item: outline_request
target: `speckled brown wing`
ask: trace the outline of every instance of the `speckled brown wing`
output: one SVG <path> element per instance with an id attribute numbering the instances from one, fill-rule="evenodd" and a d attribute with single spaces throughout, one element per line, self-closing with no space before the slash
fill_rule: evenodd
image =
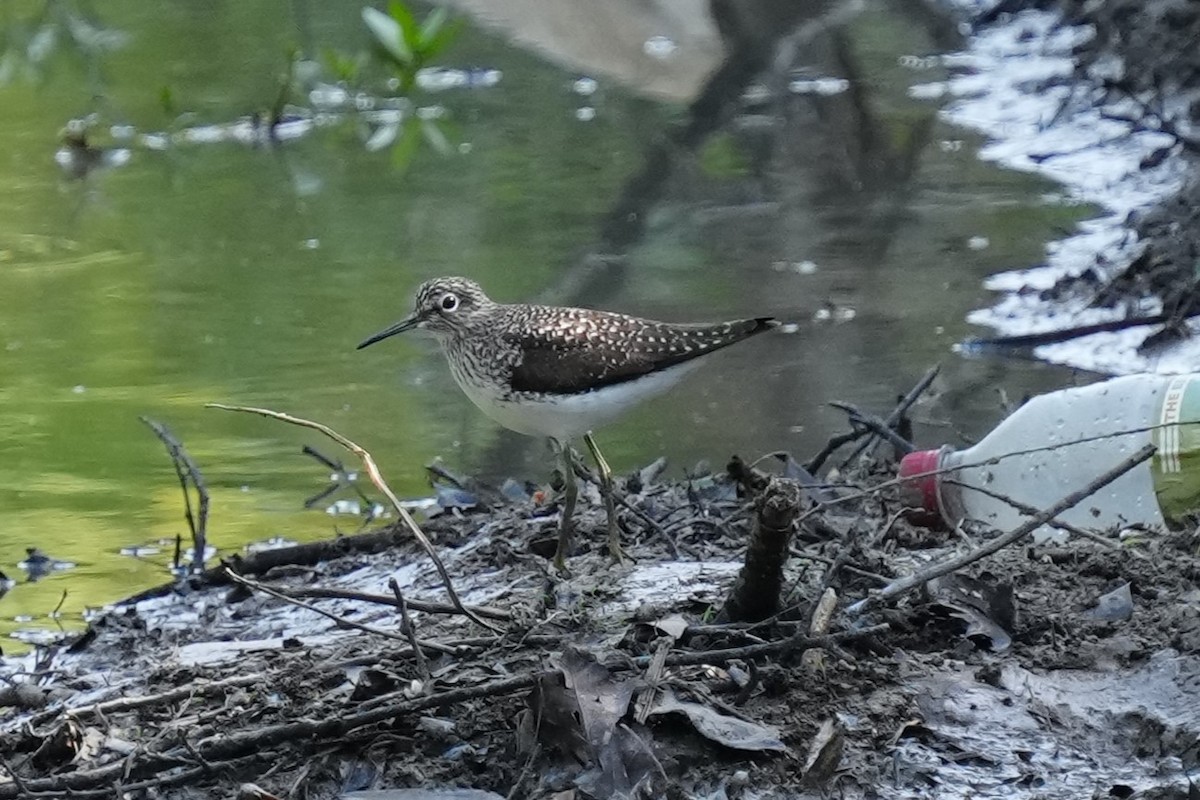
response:
<path id="1" fill-rule="evenodd" d="M 520 325 L 511 328 L 524 330 L 521 334 L 509 334 L 511 342 L 518 346 L 521 356 L 511 372 L 511 387 L 513 391 L 555 394 L 575 394 L 627 381 L 686 362 L 743 340 L 772 327 L 775 321 L 768 317 L 709 324 L 674 324 L 640 319 L 613 313 L 587 310 L 524 306 L 513 309 L 523 317 Z"/>

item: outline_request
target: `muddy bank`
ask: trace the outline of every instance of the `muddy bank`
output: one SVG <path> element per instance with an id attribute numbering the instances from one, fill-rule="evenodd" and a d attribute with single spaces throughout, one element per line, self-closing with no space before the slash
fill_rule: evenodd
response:
<path id="1" fill-rule="evenodd" d="M 1160 2 L 1108 2 L 1103 4 L 1067 3 L 1068 17 L 1094 26 L 1097 37 L 1081 52 L 1081 68 L 1099 76 L 1106 90 L 1127 104 L 1130 127 L 1161 131 L 1173 140 L 1169 146 L 1146 156 L 1148 168 L 1173 153 L 1190 162 L 1192 173 L 1181 191 L 1161 204 L 1131 218 L 1130 223 L 1146 246 L 1140 256 L 1117 276 L 1100 301 L 1114 303 L 1125 297 L 1151 296 L 1161 301 L 1164 326 L 1146 337 L 1141 350 L 1152 354 L 1182 343 L 1194 333 L 1190 322 L 1200 311 L 1195 267 L 1200 248 L 1200 183 L 1194 175 L 1200 150 L 1200 56 L 1195 44 L 1200 34 L 1200 10 L 1194 3 Z M 1121 68 L 1112 67 L 1112 58 L 1120 59 Z"/>
<path id="2" fill-rule="evenodd" d="M 1089 25 L 1096 35 L 1078 49 L 1079 70 L 1103 90 L 1108 101 L 1124 105 L 1124 113 L 1114 110 L 1109 116 L 1127 122 L 1131 131 L 1147 130 L 1164 134 L 1170 141 L 1145 156 L 1143 166 L 1148 169 L 1173 156 L 1186 160 L 1192 171 L 1180 192 L 1153 207 L 1132 215 L 1129 222 L 1145 246 L 1140 255 L 1099 292 L 1095 302 L 1106 305 L 1133 305 L 1150 297 L 1161 304 L 1162 327 L 1146 336 L 1141 352 L 1152 352 L 1178 344 L 1192 334 L 1186 322 L 1200 312 L 1197 296 L 1195 263 L 1200 249 L 1200 184 L 1195 174 L 1200 145 L 1200 53 L 1195 46 L 1200 33 L 1200 9 L 1195 4 L 1156 0 L 1135 3 L 1125 0 L 1091 3 L 1069 0 L 1063 4 L 1065 18 L 1069 23 Z"/>
<path id="3" fill-rule="evenodd" d="M 605 558 L 603 505 L 588 489 L 570 579 L 550 569 L 557 519 L 552 494 L 518 499 L 478 487 L 425 524 L 472 619 L 453 608 L 428 558 L 401 527 L 265 555 L 131 602 L 103 616 L 74 643 L 4 665 L 0 713 L 0 796 L 331 797 L 347 791 L 421 786 L 471 789 L 458 797 L 975 797 L 1190 797 L 1200 766 L 1200 542 L 1194 530 L 1119 538 L 1111 531 L 1042 548 L 1023 542 L 856 615 L 847 610 L 901 578 L 986 543 L 988 534 L 928 530 L 908 523 L 885 449 L 865 460 L 842 461 L 858 436 L 807 480 L 795 461 L 767 459 L 760 464 L 803 498 L 786 525 L 782 609 L 762 622 L 723 621 L 738 576 L 765 489 L 738 468 L 687 476 L 648 469 L 623 481 L 625 543 L 636 564 L 617 568 Z M 1047 294 L 1097 283 L 1119 288 L 1119 278 L 1082 275 Z"/>
<path id="4" fill-rule="evenodd" d="M 1193 370 L 1200 354 L 1194 339 L 1197 312 L 1195 262 L 1200 246 L 1200 227 L 1196 211 L 1200 188 L 1195 176 L 1200 144 L 1200 57 L 1194 44 L 1200 29 L 1200 8 L 1190 3 L 1113 1 L 1095 3 L 1066 0 L 1054 3 L 1017 0 L 1001 2 L 974 19 L 978 33 L 1011 30 L 1043 45 L 1069 64 L 1069 69 L 1025 83 L 1025 100 L 1044 102 L 1039 121 L 1049 140 L 1020 155 L 1028 167 L 1086 189 L 1077 196 L 1111 211 L 1111 216 L 1086 224 L 1084 232 L 1051 247 L 1045 266 L 996 278 L 991 287 L 1006 294 L 996 307 L 973 318 L 1001 333 L 983 340 L 981 349 L 1033 354 L 1040 358 L 1106 372 Z M 1079 172 L 1078 179 L 1055 174 L 1055 162 Z"/>
<path id="5" fill-rule="evenodd" d="M 401 526 L 259 556 L 114 609 L 72 644 L 8 664 L 0 714 L 1 796 L 330 797 L 364 788 L 457 787 L 486 792 L 461 797 L 880 797 L 1184 797 L 1200 765 L 1200 569 L 1195 531 L 1117 539 L 1113 531 L 1044 548 L 1023 540 L 969 566 L 882 602 L 878 589 L 982 545 L 963 533 L 915 527 L 906 520 L 890 453 L 847 459 L 865 432 L 857 427 L 828 458 L 810 460 L 817 484 L 795 460 L 771 458 L 681 480 L 660 480 L 657 466 L 622 480 L 621 518 L 632 566 L 615 566 L 604 553 L 604 511 L 593 485 L 586 487 L 571 577 L 556 576 L 550 565 L 557 523 L 552 500 L 516 499 L 473 485 L 470 506 L 448 509 L 424 523 L 472 620 L 452 607 L 427 555 Z M 779 611 L 756 623 L 725 620 L 749 538 L 763 573 L 763 542 L 778 546 L 781 523 L 787 540 Z"/>

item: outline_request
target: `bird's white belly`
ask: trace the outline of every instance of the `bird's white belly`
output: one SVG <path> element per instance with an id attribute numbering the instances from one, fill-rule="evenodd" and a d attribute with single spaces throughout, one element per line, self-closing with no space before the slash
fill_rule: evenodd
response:
<path id="1" fill-rule="evenodd" d="M 504 427 L 527 435 L 546 436 L 564 441 L 605 425 L 643 401 L 667 390 L 698 365 L 700 361 L 691 361 L 638 379 L 608 386 L 587 393 L 568 395 L 520 396 L 516 399 L 506 400 L 483 387 L 459 380 L 460 387 L 480 410 Z"/>

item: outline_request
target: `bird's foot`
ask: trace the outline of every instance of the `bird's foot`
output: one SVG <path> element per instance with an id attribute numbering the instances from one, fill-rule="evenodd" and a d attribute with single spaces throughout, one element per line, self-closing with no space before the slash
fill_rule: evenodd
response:
<path id="1" fill-rule="evenodd" d="M 620 544 L 610 542 L 608 549 L 612 561 L 619 566 L 631 566 L 636 563 L 633 559 L 626 554 Z"/>
<path id="2" fill-rule="evenodd" d="M 610 518 L 608 542 L 608 551 L 611 558 L 618 566 L 630 566 L 634 564 L 634 560 L 625 553 L 620 542 L 620 533 L 615 518 Z"/>
<path id="3" fill-rule="evenodd" d="M 601 489 L 605 505 L 607 525 L 608 543 L 608 552 L 613 561 L 622 566 L 631 565 L 635 562 L 626 555 L 621 545 L 620 530 L 612 484 L 609 480 Z"/>
<path id="4" fill-rule="evenodd" d="M 564 515 L 560 523 L 558 541 L 553 560 L 555 572 L 561 577 L 565 578 L 570 577 L 571 573 L 566 565 L 566 558 L 570 549 L 573 524 L 572 516 Z"/>

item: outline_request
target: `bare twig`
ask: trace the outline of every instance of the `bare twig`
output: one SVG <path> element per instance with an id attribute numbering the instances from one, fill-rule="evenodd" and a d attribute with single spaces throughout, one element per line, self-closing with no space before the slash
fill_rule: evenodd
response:
<path id="1" fill-rule="evenodd" d="M 56 606 L 50 614 L 50 618 L 56 618 L 63 606 L 68 596 L 68 590 L 64 589 Z"/>
<path id="2" fill-rule="evenodd" d="M 400 717 L 418 711 L 478 699 L 508 695 L 532 687 L 542 674 L 554 674 L 549 670 L 544 672 L 532 672 L 500 679 L 477 685 L 453 689 L 431 695 L 407 699 L 351 714 L 293 721 L 227 734 L 214 734 L 200 741 L 197 747 L 211 760 L 235 756 L 248 750 L 311 737 L 328 737 L 342 735 L 349 730 Z"/>
<path id="3" fill-rule="evenodd" d="M 985 351 L 991 348 L 1031 349 L 1042 345 L 1059 343 L 1099 333 L 1108 333 L 1121 331 L 1134 327 L 1163 324 L 1168 322 L 1170 318 L 1168 314 L 1155 314 L 1151 315 L 1138 315 L 1095 323 L 1033 333 L 974 338 L 967 340 L 963 345 Z"/>
<path id="4" fill-rule="evenodd" d="M 343 626 L 355 629 L 392 640 L 407 642 L 406 637 L 350 620 L 333 613 L 291 597 L 271 587 L 240 575 L 227 567 L 230 579 L 246 588 L 263 593 L 295 606 L 312 612 L 330 619 Z"/>
<path id="5" fill-rule="evenodd" d="M 944 482 L 978 492 L 998 500 L 1009 505 L 1027 516 L 1032 516 L 1040 513 L 1038 509 L 1004 494 L 983 486 L 969 485 L 954 479 L 947 478 Z M 1093 541 L 1109 549 L 1120 549 L 1118 544 L 1094 532 L 1076 526 L 1064 521 L 1053 519 L 1046 521 L 1047 525 Z"/>
<path id="6" fill-rule="evenodd" d="M 621 722 L 620 727 L 639 744 L 644 753 L 648 756 L 657 769 L 659 774 L 662 778 L 664 787 L 671 781 L 658 757 L 644 739 L 625 723 Z"/>
<path id="7" fill-rule="evenodd" d="M 279 590 L 283 594 L 294 598 L 339 599 L 354 600 L 374 604 L 398 607 L 396 599 L 392 596 L 325 587 L 308 587 L 295 589 Z M 432 602 L 406 597 L 405 602 L 410 609 L 430 614 L 458 614 L 458 610 L 451 604 Z M 509 621 L 513 615 L 507 610 L 488 606 L 471 606 L 472 610 L 481 616 Z"/>
<path id="8" fill-rule="evenodd" d="M 681 666 L 701 664 L 724 664 L 732 661 L 774 655 L 817 647 L 830 648 L 843 643 L 871 637 L 889 630 L 890 624 L 884 623 L 864 628 L 840 633 L 815 636 L 797 634 L 782 640 L 731 648 L 680 653 L 667 658 L 666 666 Z M 651 656 L 641 656 L 632 660 L 635 669 L 648 665 Z"/>
<path id="9" fill-rule="evenodd" d="M 473 611 L 464 606 L 455 589 L 449 574 L 436 549 L 385 481 L 372 455 L 362 447 L 323 424 L 268 409 L 211 403 L 205 406 L 222 410 L 256 414 L 318 431 L 337 442 L 360 458 L 372 483 L 384 494 L 401 520 L 423 547 L 439 573 L 451 602 L 458 611 L 480 625 L 494 631 L 500 630 L 497 626 L 486 621 Z"/>
<path id="10" fill-rule="evenodd" d="M 876 440 L 865 431 L 855 431 L 831 438 L 824 448 L 808 462 L 809 471 L 815 473 L 832 453 L 848 442 L 867 437 L 842 463 L 843 468 L 860 455 Z M 887 429 L 892 429 L 915 402 L 928 388 L 940 372 L 940 363 L 928 370 L 913 388 L 906 394 L 883 422 Z"/>
<path id="11" fill-rule="evenodd" d="M 878 573 L 872 572 L 854 564 L 846 562 L 841 564 L 840 569 L 872 580 L 878 583 L 887 585 L 891 579 Z M 814 554 L 793 546 L 789 550 L 790 555 L 795 558 L 830 565 L 835 564 L 835 558 Z M 788 593 L 794 592 L 795 586 Z"/>
<path id="12" fill-rule="evenodd" d="M 874 548 L 882 545 L 900 519 L 916 509 L 905 506 L 896 511 L 890 516 L 885 524 L 876 534 L 867 547 Z"/>
<path id="13" fill-rule="evenodd" d="M 1102 117 L 1128 123 L 1135 130 L 1164 133 L 1193 152 L 1200 152 L 1200 141 L 1186 134 L 1179 129 L 1174 118 L 1165 112 L 1160 101 L 1157 107 L 1143 99 L 1142 93 L 1125 81 L 1109 80 L 1105 82 L 1106 88 L 1124 93 L 1125 98 L 1140 106 L 1145 116 L 1135 117 L 1117 112 L 1110 109 L 1101 112 Z M 1146 124 L 1146 117 L 1151 117 L 1155 125 Z"/>
<path id="14" fill-rule="evenodd" d="M 408 637 L 359 623 L 299 600 L 262 583 L 244 577 L 227 568 L 231 580 L 252 590 L 261 592 L 295 606 L 328 618 L 343 626 L 355 629 L 395 641 L 410 642 Z M 451 655 L 464 655 L 464 648 L 445 645 L 431 641 L 421 642 L 422 647 Z"/>
<path id="15" fill-rule="evenodd" d="M 618 493 L 615 487 L 612 487 L 612 496 L 615 502 L 638 518 L 646 528 L 664 541 L 673 558 L 677 559 L 681 556 L 674 540 L 663 525 L 656 521 L 640 509 L 633 505 L 622 493 Z M 573 462 L 576 474 L 583 479 L 603 489 L 601 482 L 598 476 L 583 463 L 582 459 L 574 458 Z"/>
<path id="16" fill-rule="evenodd" d="M 401 631 L 406 636 L 413 651 L 416 668 L 422 682 L 423 691 L 428 694 L 432 689 L 432 676 L 423 650 L 417 638 L 415 627 L 408 612 L 408 607 L 397 580 L 393 576 L 389 581 L 389 586 L 394 594 L 401 619 Z"/>
<path id="17" fill-rule="evenodd" d="M 181 443 L 165 426 L 145 416 L 139 416 L 140 421 L 147 425 L 163 443 L 171 458 L 182 489 L 185 503 L 185 517 L 192 535 L 193 545 L 192 573 L 199 573 L 204 571 L 205 552 L 207 548 L 206 531 L 209 503 L 209 495 L 201 472 Z M 193 514 L 188 485 L 189 478 L 197 494 L 197 513 Z M 178 556 L 175 563 L 178 567 Z"/>
<path id="18" fill-rule="evenodd" d="M 535 762 L 541 751 L 541 743 L 537 740 L 540 730 L 540 709 L 537 726 L 535 726 L 534 738 L 535 740 L 526 759 L 521 771 L 506 797 L 506 800 L 514 800 L 519 794 L 529 777 Z"/>
<path id="19" fill-rule="evenodd" d="M 408 698 L 347 714 L 310 718 L 229 733 L 216 733 L 193 743 L 195 753 L 214 766 L 224 766 L 230 761 L 244 757 L 256 758 L 267 749 L 288 741 L 343 740 L 347 732 L 365 726 L 404 717 L 425 709 L 448 706 L 471 700 L 508 695 L 531 688 L 540 680 L 553 674 L 553 669 L 516 675 L 473 686 L 452 689 L 427 696 Z M 727 663 L 732 660 L 775 655 L 815 647 L 833 647 L 840 643 L 867 638 L 889 630 L 889 625 L 881 624 L 857 630 L 822 636 L 794 636 L 778 641 L 736 648 L 680 653 L 666 659 L 667 666 Z M 40 778 L 27 779 L 22 783 L 0 783 L 0 800 L 6 800 L 40 792 L 81 794 L 96 787 L 109 787 L 125 773 L 127 764 L 123 760 L 96 767 Z M 141 753 L 137 760 L 129 763 L 128 776 L 138 779 L 176 767 L 186 751 L 181 748 L 167 752 Z M 651 656 L 625 660 L 611 667 L 615 671 L 641 670 L 649 665 Z M 153 780 L 174 782 L 175 772 Z M 190 770 L 189 775 L 198 776 L 203 772 Z"/>
<path id="20" fill-rule="evenodd" d="M 373 505 L 373 501 L 366 494 L 339 460 L 330 459 L 322 454 L 310 445 L 304 445 L 301 451 L 332 471 L 331 485 L 304 501 L 303 506 L 308 509 L 331 494 L 346 486 L 351 487 L 368 508 Z"/>
<path id="21" fill-rule="evenodd" d="M 1054 517 L 1072 507 L 1151 457 L 1157 449 L 1154 445 L 1148 444 L 1077 491 L 1071 493 L 1008 533 L 1001 535 L 970 551 L 948 559 L 893 582 L 878 592 L 847 607 L 846 614 L 853 617 L 922 585 L 932 579 L 957 570 L 996 552 L 1028 535 Z"/>
<path id="22" fill-rule="evenodd" d="M 836 580 L 838 574 L 850 559 L 850 555 L 851 545 L 843 542 L 843 546 L 839 548 L 837 553 L 823 574 L 821 591 L 823 592 L 831 587 Z"/>
<path id="23" fill-rule="evenodd" d="M 999 454 L 978 462 L 962 463 L 884 481 L 865 489 L 851 492 L 818 502 L 811 508 L 801 513 L 797 522 L 802 523 L 810 517 L 822 512 L 829 506 L 877 495 L 883 490 L 932 476 L 944 475 L 978 467 L 994 465 L 1009 459 L 1042 452 L 1061 450 L 1078 445 L 1142 433 L 1146 433 L 1162 428 L 1189 425 L 1200 425 L 1200 422 L 1189 421 L 1174 423 L 1162 423 L 1108 432 L 1066 441 Z"/>
<path id="24" fill-rule="evenodd" d="M 641 693 L 635 708 L 635 720 L 640 724 L 645 724 L 655 704 L 658 695 L 666 660 L 674 643 L 674 637 L 663 635 L 657 642 L 649 664 L 643 677 L 645 688 Z"/>
<path id="25" fill-rule="evenodd" d="M 0 756 L 0 765 L 9 775 L 13 784 L 18 792 L 18 796 L 26 797 L 33 796 L 31 792 L 10 762 L 2 756 Z"/>
<path id="26" fill-rule="evenodd" d="M 907 441 L 893 430 L 886 421 L 876 416 L 863 411 L 855 405 L 839 401 L 831 401 L 829 405 L 847 413 L 852 424 L 856 423 L 866 428 L 875 435 L 886 439 L 903 452 L 911 452 L 914 448 L 911 442 Z M 853 459 L 852 455 L 843 462 L 843 467 Z"/>
<path id="27" fill-rule="evenodd" d="M 863 438 L 868 435 L 868 431 L 859 429 L 831 436 L 823 448 L 806 463 L 805 467 L 811 474 L 816 474 L 831 455 L 844 445 Z"/>
<path id="28" fill-rule="evenodd" d="M 126 711 L 148 706 L 163 705 L 197 696 L 204 696 L 222 692 L 229 688 L 251 685 L 265 679 L 266 673 L 259 672 L 246 675 L 236 675 L 225 679 L 197 685 L 190 685 L 155 694 L 132 697 L 121 697 L 111 700 L 71 709 L 67 712 L 72 716 L 79 717 L 91 715 Z"/>
<path id="29" fill-rule="evenodd" d="M 239 768 L 244 768 L 258 761 L 270 760 L 272 754 L 254 753 L 240 758 L 218 761 L 211 761 L 206 765 L 175 771 L 162 771 L 151 779 L 129 784 L 120 784 L 100 790 L 67 790 L 68 797 L 102 797 L 106 798 L 130 796 L 149 789 L 183 785 L 192 785 L 218 767 L 234 772 Z"/>
<path id="30" fill-rule="evenodd" d="M 205 772 L 211 773 L 213 769 L 213 765 L 202 755 L 188 739 L 185 730 L 175 730 L 176 736 L 179 742 L 193 758 L 197 762 L 204 768 Z"/>
<path id="31" fill-rule="evenodd" d="M 917 400 L 934 381 L 942 370 L 940 363 L 935 363 L 917 382 L 900 401 L 883 422 L 888 429 L 893 429 Z M 853 461 L 874 443 L 875 438 L 868 438 L 864 443 L 860 444 L 842 464 L 842 467 Z"/>

